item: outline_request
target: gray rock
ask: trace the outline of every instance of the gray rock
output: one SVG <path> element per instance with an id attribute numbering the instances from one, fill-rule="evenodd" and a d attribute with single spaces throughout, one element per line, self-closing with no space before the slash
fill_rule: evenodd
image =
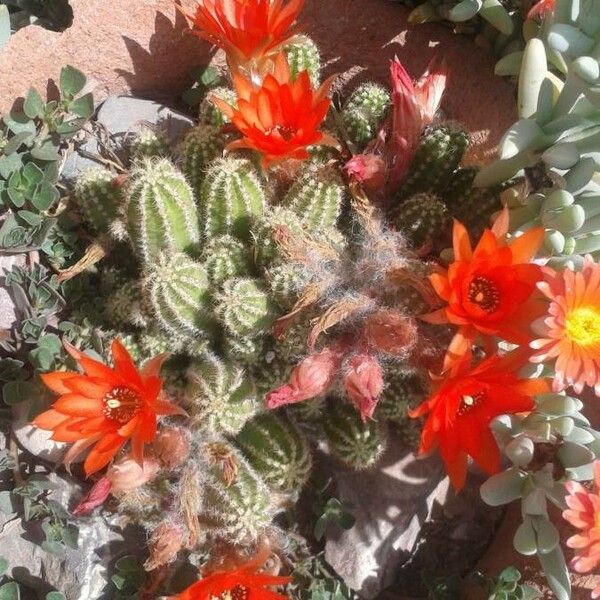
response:
<path id="1" fill-rule="evenodd" d="M 122 144 L 127 135 L 139 131 L 149 124 L 158 125 L 173 144 L 193 125 L 193 120 L 181 113 L 156 102 L 127 96 L 110 96 L 101 106 L 98 112 L 96 122 L 110 134 L 111 141 L 118 147 Z M 63 177 L 69 180 L 73 180 L 84 170 L 101 165 L 98 161 L 82 155 L 81 151 L 75 151 L 66 159 L 62 172 Z M 98 155 L 102 153 L 96 138 L 90 135 L 81 146 L 81 150 L 92 155 Z"/>
<path id="2" fill-rule="evenodd" d="M 17 317 L 14 303 L 10 295 L 4 285 L 4 277 L 5 271 L 9 271 L 14 265 L 21 266 L 25 266 L 27 258 L 26 254 L 0 254 L 0 330 L 5 329 L 10 329 L 16 321 Z"/>
<path id="3" fill-rule="evenodd" d="M 119 526 L 114 517 L 93 516 L 79 519 L 75 522 L 79 528 L 78 549 L 68 549 L 65 558 L 60 558 L 44 551 L 40 545 L 43 540 L 43 533 L 35 524 L 28 524 L 26 528 L 17 520 L 4 524 L 2 545 L 0 555 L 9 561 L 8 575 L 23 585 L 36 591 L 42 597 L 53 588 L 63 593 L 68 600 L 95 600 L 114 597 L 114 593 L 106 589 L 109 569 L 118 557 L 130 554 L 138 554 L 144 546 L 140 533 L 132 528 L 127 530 L 127 535 Z M 82 495 L 81 484 L 72 478 L 50 474 L 50 478 L 56 486 L 50 497 L 66 507 L 75 505 Z"/>
<path id="4" fill-rule="evenodd" d="M 373 598 L 392 583 L 401 564 L 408 559 L 416 544 L 423 524 L 429 519 L 434 504 L 444 502 L 448 489 L 448 482 L 438 457 L 419 459 L 396 438 L 392 437 L 389 447 L 377 468 L 359 473 L 334 467 L 334 478 L 337 484 L 339 498 L 354 505 L 352 512 L 356 519 L 354 527 L 348 531 L 328 530 L 324 557 L 351 589 L 355 590 L 364 598 Z"/>

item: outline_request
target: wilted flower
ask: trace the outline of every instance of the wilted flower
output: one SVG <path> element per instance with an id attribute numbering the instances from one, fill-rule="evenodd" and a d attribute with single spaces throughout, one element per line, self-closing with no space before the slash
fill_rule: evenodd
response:
<path id="1" fill-rule="evenodd" d="M 363 330 L 364 337 L 368 344 L 378 350 L 392 355 L 401 356 L 406 355 L 415 345 L 417 338 L 417 328 L 414 320 L 393 309 L 382 309 L 373 313 L 366 318 Z"/>
<path id="2" fill-rule="evenodd" d="M 267 408 L 273 409 L 286 404 L 295 403 L 321 395 L 329 389 L 340 366 L 343 354 L 336 350 L 327 348 L 319 352 L 308 356 L 297 365 L 292 372 L 288 384 L 269 392 L 266 397 Z"/>
<path id="3" fill-rule="evenodd" d="M 183 464 L 188 456 L 190 449 L 190 443 L 188 437 L 182 429 L 174 427 L 164 427 L 158 433 L 152 445 L 153 452 L 156 457 L 164 468 L 173 469 Z"/>
<path id="4" fill-rule="evenodd" d="M 581 393 L 585 385 L 595 390 L 595 395 L 600 396 L 600 266 L 594 262 L 591 256 L 586 256 L 582 268 L 578 273 L 568 266 L 559 273 L 547 267 L 545 281 L 539 283 L 538 287 L 550 301 L 547 315 L 540 326 L 542 337 L 533 341 L 530 346 L 536 350 L 531 361 L 547 363 L 555 359 L 554 390 L 560 391 L 571 385 L 577 393 Z"/>
<path id="5" fill-rule="evenodd" d="M 568 493 L 565 498 L 568 508 L 562 512 L 562 517 L 581 532 L 569 538 L 566 543 L 568 547 L 572 548 L 577 552 L 570 565 L 573 570 L 579 573 L 587 573 L 598 567 L 600 561 L 600 461 L 594 461 L 594 491 L 589 490 L 576 481 L 568 481 L 565 486 Z M 600 585 L 591 592 L 592 599 L 600 598 Z"/>
<path id="6" fill-rule="evenodd" d="M 108 469 L 105 476 L 111 483 L 111 492 L 125 492 L 133 490 L 144 485 L 156 477 L 160 470 L 160 464 L 157 458 L 153 456 L 145 456 L 141 465 L 131 456 L 128 455 L 120 459 L 111 465 Z"/>
<path id="7" fill-rule="evenodd" d="M 316 144 L 337 146 L 336 140 L 318 130 L 329 109 L 330 101 L 328 94 L 331 84 L 331 79 L 327 81 L 317 90 L 313 90 L 308 71 L 301 71 L 293 82 L 285 54 L 280 54 L 274 59 L 273 72 L 266 75 L 260 86 L 255 86 L 253 82 L 240 74 L 234 74 L 233 79 L 238 98 L 236 107 L 232 106 L 222 99 L 213 96 L 211 100 L 230 120 L 243 136 L 241 140 L 232 141 L 228 146 L 229 150 L 244 148 L 256 150 L 261 154 L 264 168 L 288 158 L 304 159 L 309 157 L 307 147 Z"/>
<path id="8" fill-rule="evenodd" d="M 96 481 L 89 492 L 79 503 L 71 513 L 76 516 L 88 515 L 96 508 L 104 503 L 110 494 L 112 489 L 112 484 L 107 477 L 103 477 Z"/>
<path id="9" fill-rule="evenodd" d="M 166 355 L 158 356 L 147 363 L 139 372 L 129 354 L 119 340 L 114 340 L 112 346 L 115 369 L 91 358 L 68 343 L 64 345 L 69 353 L 83 368 L 85 375 L 67 371 L 58 371 L 42 375 L 43 382 L 53 391 L 61 395 L 48 411 L 41 413 L 32 423 L 39 428 L 53 431 L 51 439 L 63 442 L 75 442 L 66 455 L 64 461 L 67 465 L 89 448 L 94 446 L 85 459 L 84 470 L 89 475 L 101 469 L 108 464 L 127 441 L 131 440 L 132 455 L 141 464 L 145 444 L 151 442 L 156 436 L 157 415 L 186 414 L 180 408 L 163 399 L 161 391 L 163 385 L 158 373 Z"/>
<path id="10" fill-rule="evenodd" d="M 263 61 L 278 51 L 296 32 L 292 27 L 303 5 L 304 0 L 290 0 L 286 3 L 282 0 L 199 0 L 195 14 L 186 15 L 192 23 L 193 32 L 225 50 L 231 67 L 234 71 L 241 66 L 260 68 Z"/>
<path id="11" fill-rule="evenodd" d="M 353 156 L 346 164 L 345 168 L 350 178 L 361 183 L 366 191 L 376 193 L 385 186 L 386 178 L 386 164 L 382 157 L 374 154 L 361 154 Z"/>
<path id="12" fill-rule="evenodd" d="M 167 564 L 173 560 L 181 549 L 183 545 L 183 532 L 181 526 L 171 523 L 162 523 L 152 531 L 148 543 L 149 557 L 144 564 L 145 570 L 150 571 Z"/>
<path id="13" fill-rule="evenodd" d="M 372 417 L 372 416 L 384 387 L 383 374 L 381 366 L 377 360 L 370 354 L 363 353 L 355 356 L 349 362 L 349 367 L 343 378 L 343 384 L 347 394 L 359 411 L 363 422 Z"/>

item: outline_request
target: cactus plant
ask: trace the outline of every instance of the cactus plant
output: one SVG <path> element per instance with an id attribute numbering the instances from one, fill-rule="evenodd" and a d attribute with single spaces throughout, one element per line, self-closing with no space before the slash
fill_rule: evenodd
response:
<path id="1" fill-rule="evenodd" d="M 255 542 L 270 524 L 275 512 L 271 499 L 271 492 L 240 453 L 231 445 L 229 451 L 236 470 L 234 480 L 229 484 L 223 481 L 223 475 L 217 464 L 213 464 L 208 470 L 203 485 L 202 517 L 211 527 L 211 533 L 216 537 L 238 546 L 246 547 Z"/>
<path id="2" fill-rule="evenodd" d="M 249 278 L 234 278 L 224 282 L 221 291 L 216 295 L 215 312 L 220 322 L 232 336 L 240 338 L 249 337 L 255 337 L 269 330 L 276 316 L 272 303 L 266 290 L 262 288 L 260 280 Z"/>
<path id="3" fill-rule="evenodd" d="M 144 159 L 137 164 L 131 172 L 127 192 L 127 230 L 134 247 L 142 261 L 152 266 L 164 252 L 194 251 L 200 239 L 198 215 L 192 191 L 183 174 L 168 159 Z"/>
<path id="4" fill-rule="evenodd" d="M 265 194 L 257 171 L 252 163 L 246 159 L 231 157 L 215 160 L 207 171 L 198 196 L 204 238 L 208 239 L 223 234 L 232 234 L 244 240 L 248 240 L 250 233 L 250 226 L 252 218 L 261 215 L 264 209 L 265 201 Z"/>
<path id="5" fill-rule="evenodd" d="M 282 205 L 291 209 L 300 219 L 308 231 L 321 230 L 335 226 L 341 210 L 345 192 L 345 186 L 338 172 L 331 167 L 317 163 L 308 163 L 308 164 L 282 200 Z"/>
<path id="6" fill-rule="evenodd" d="M 160 327 L 169 334 L 191 338 L 205 337 L 210 330 L 212 323 L 209 300 L 209 284 L 206 272 L 202 265 L 181 252 L 172 256 L 164 255 L 158 257 L 157 264 L 148 271 L 143 284 L 149 306 Z"/>
<path id="7" fill-rule="evenodd" d="M 265 271 L 264 277 L 268 284 L 272 300 L 283 310 L 287 311 L 293 306 L 298 297 L 299 292 L 303 289 L 306 283 L 304 271 L 299 266 L 287 263 L 283 263 Z"/>
<path id="8" fill-rule="evenodd" d="M 267 412 L 259 415 L 249 421 L 235 438 L 235 442 L 254 469 L 270 488 L 280 492 L 289 493 L 298 493 L 309 477 L 312 464 L 312 458 L 307 441 L 298 428 L 283 416 L 279 416 L 273 412 Z"/>
<path id="9" fill-rule="evenodd" d="M 414 407 L 422 401 L 425 392 L 422 379 L 418 374 L 394 369 L 386 379 L 386 384 L 375 413 L 375 418 L 385 419 L 400 423 L 404 423 L 408 418 L 408 410 Z"/>
<path id="10" fill-rule="evenodd" d="M 93 168 L 84 172 L 77 180 L 73 196 L 76 203 L 86 224 L 91 228 L 94 233 L 105 233 L 110 232 L 113 225 L 119 218 L 119 210 L 125 202 L 121 188 L 113 183 L 115 177 L 110 171 L 100 168 Z"/>
<path id="11" fill-rule="evenodd" d="M 168 157 L 171 152 L 169 142 L 164 134 L 158 131 L 145 127 L 134 136 L 129 147 L 131 161 L 134 162 L 146 158 L 151 158 Z"/>
<path id="12" fill-rule="evenodd" d="M 222 341 L 223 351 L 226 357 L 230 360 L 242 363 L 251 363 L 258 359 L 264 349 L 264 339 L 260 338 L 235 336 L 226 334 Z"/>
<path id="13" fill-rule="evenodd" d="M 380 424 L 374 421 L 363 422 L 355 409 L 343 400 L 337 400 L 328 408 L 323 425 L 331 454 L 346 466 L 358 470 L 369 468 L 375 465 L 385 449 L 387 441 L 386 435 Z"/>
<path id="14" fill-rule="evenodd" d="M 211 286 L 215 287 L 219 286 L 228 279 L 239 276 L 248 275 L 250 271 L 250 255 L 248 250 L 242 242 L 229 235 L 223 235 L 212 239 L 204 246 L 201 258 L 207 273 Z"/>
<path id="15" fill-rule="evenodd" d="M 199 196 L 201 188 L 207 169 L 211 162 L 221 155 L 225 146 L 225 138 L 220 132 L 219 128 L 213 125 L 199 124 L 189 131 L 182 142 L 178 152 L 180 159 L 182 169 L 197 197 Z"/>
<path id="16" fill-rule="evenodd" d="M 414 247 L 418 248 L 426 244 L 431 245 L 448 231 L 450 222 L 448 210 L 444 204 L 435 196 L 424 193 L 413 195 L 402 203 L 391 213 L 390 220 L 396 228 L 404 234 Z"/>
<path id="17" fill-rule="evenodd" d="M 104 309 L 105 316 L 110 322 L 120 326 L 126 326 L 145 327 L 148 323 L 148 316 L 146 307 L 144 306 L 142 290 L 138 281 L 127 280 L 110 295 L 106 301 Z"/>
<path id="18" fill-rule="evenodd" d="M 211 100 L 211 97 L 216 97 L 222 99 L 232 106 L 235 106 L 237 99 L 236 93 L 232 89 L 225 87 L 218 87 L 210 90 L 205 99 L 201 102 L 199 114 L 201 122 L 220 128 L 229 122 L 229 118 L 218 109 Z"/>
<path id="19" fill-rule="evenodd" d="M 301 71 L 308 71 L 313 88 L 318 88 L 320 81 L 320 75 L 321 67 L 320 54 L 317 46 L 312 39 L 305 35 L 296 35 L 290 44 L 286 45 L 284 49 L 288 63 L 290 67 L 290 73 L 294 81 L 298 76 Z"/>
<path id="20" fill-rule="evenodd" d="M 376 136 L 391 105 L 391 100 L 389 92 L 379 85 L 372 83 L 365 83 L 357 88 L 349 98 L 342 110 L 342 120 L 350 140 L 360 149 L 364 148 L 370 140 Z"/>
<path id="21" fill-rule="evenodd" d="M 257 409 L 256 392 L 253 380 L 240 366 L 219 357 L 213 353 L 207 352 L 192 363 L 188 370 L 186 394 L 192 426 L 197 429 L 233 435 L 239 432 L 247 420 L 255 414 Z"/>

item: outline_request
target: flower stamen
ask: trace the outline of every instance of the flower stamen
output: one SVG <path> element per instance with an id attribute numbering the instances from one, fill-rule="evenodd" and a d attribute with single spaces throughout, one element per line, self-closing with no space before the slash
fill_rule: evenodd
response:
<path id="1" fill-rule="evenodd" d="M 472 303 L 477 304 L 481 309 L 488 313 L 494 312 L 500 306 L 500 294 L 495 284 L 489 278 L 481 276 L 477 276 L 469 283 L 468 300 Z"/>
<path id="2" fill-rule="evenodd" d="M 593 306 L 583 306 L 570 311 L 566 318 L 566 334 L 573 342 L 581 346 L 587 346 L 600 343 L 600 310 Z"/>
<path id="3" fill-rule="evenodd" d="M 484 392 L 480 392 L 473 395 L 463 395 L 461 401 L 458 411 L 458 415 L 461 416 L 466 414 L 474 408 L 481 403 L 485 396 Z"/>
<path id="4" fill-rule="evenodd" d="M 103 397 L 104 408 L 103 412 L 106 417 L 116 422 L 124 424 L 131 420 L 139 410 L 141 406 L 141 401 L 139 395 L 128 387 L 118 387 L 113 389 Z"/>

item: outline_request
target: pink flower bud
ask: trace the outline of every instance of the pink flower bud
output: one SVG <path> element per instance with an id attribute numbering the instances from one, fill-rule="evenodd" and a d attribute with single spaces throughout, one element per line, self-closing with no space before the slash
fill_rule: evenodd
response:
<path id="1" fill-rule="evenodd" d="M 417 328 L 414 319 L 410 318 L 395 310 L 387 309 L 383 309 L 373 313 L 366 319 L 363 330 L 364 336 L 369 345 L 383 352 L 397 356 L 401 356 L 407 354 L 415 345 L 417 338 Z"/>
<path id="2" fill-rule="evenodd" d="M 106 472 L 106 478 L 112 483 L 112 492 L 124 492 L 131 491 L 145 484 L 154 478 L 158 473 L 160 469 L 160 463 L 155 457 L 149 456 L 145 456 L 143 462 L 143 466 L 140 466 L 136 460 L 128 455 L 113 463 Z"/>
<path id="3" fill-rule="evenodd" d="M 149 557 L 144 565 L 145 570 L 151 571 L 160 567 L 172 561 L 183 546 L 183 533 L 181 527 L 177 525 L 168 523 L 162 523 L 152 531 L 148 544 L 149 552 Z"/>
<path id="4" fill-rule="evenodd" d="M 90 491 L 80 502 L 74 509 L 72 514 L 76 516 L 88 515 L 97 507 L 102 505 L 106 500 L 110 494 L 112 489 L 112 482 L 106 477 L 101 477 L 93 486 Z"/>
<path id="5" fill-rule="evenodd" d="M 426 126 L 432 122 L 439 108 L 443 94 L 445 90 L 447 78 L 447 69 L 444 62 L 438 65 L 435 58 L 430 63 L 426 71 L 416 83 L 414 87 L 415 94 L 420 111 L 422 122 L 422 126 Z"/>
<path id="6" fill-rule="evenodd" d="M 322 394 L 330 387 L 341 362 L 341 353 L 327 348 L 318 353 L 310 355 L 302 361 L 293 370 L 288 384 L 268 393 L 266 399 L 267 408 L 273 409 L 286 404 L 296 403 Z"/>
<path id="7" fill-rule="evenodd" d="M 174 427 L 164 427 L 158 433 L 152 445 L 155 457 L 160 461 L 162 466 L 168 469 L 173 469 L 183 464 L 189 454 L 190 448 L 189 440 L 185 433 L 182 429 Z"/>
<path id="8" fill-rule="evenodd" d="M 383 193 L 386 180 L 386 165 L 383 157 L 370 153 L 356 155 L 346 163 L 345 167 L 349 177 L 361 183 L 367 192 L 371 192 L 375 194 Z"/>
<path id="9" fill-rule="evenodd" d="M 370 354 L 359 354 L 352 358 L 349 365 L 349 369 L 345 375 L 343 381 L 346 392 L 359 411 L 363 421 L 371 418 L 375 409 L 384 386 L 382 371 L 381 367 L 377 360 Z"/>

